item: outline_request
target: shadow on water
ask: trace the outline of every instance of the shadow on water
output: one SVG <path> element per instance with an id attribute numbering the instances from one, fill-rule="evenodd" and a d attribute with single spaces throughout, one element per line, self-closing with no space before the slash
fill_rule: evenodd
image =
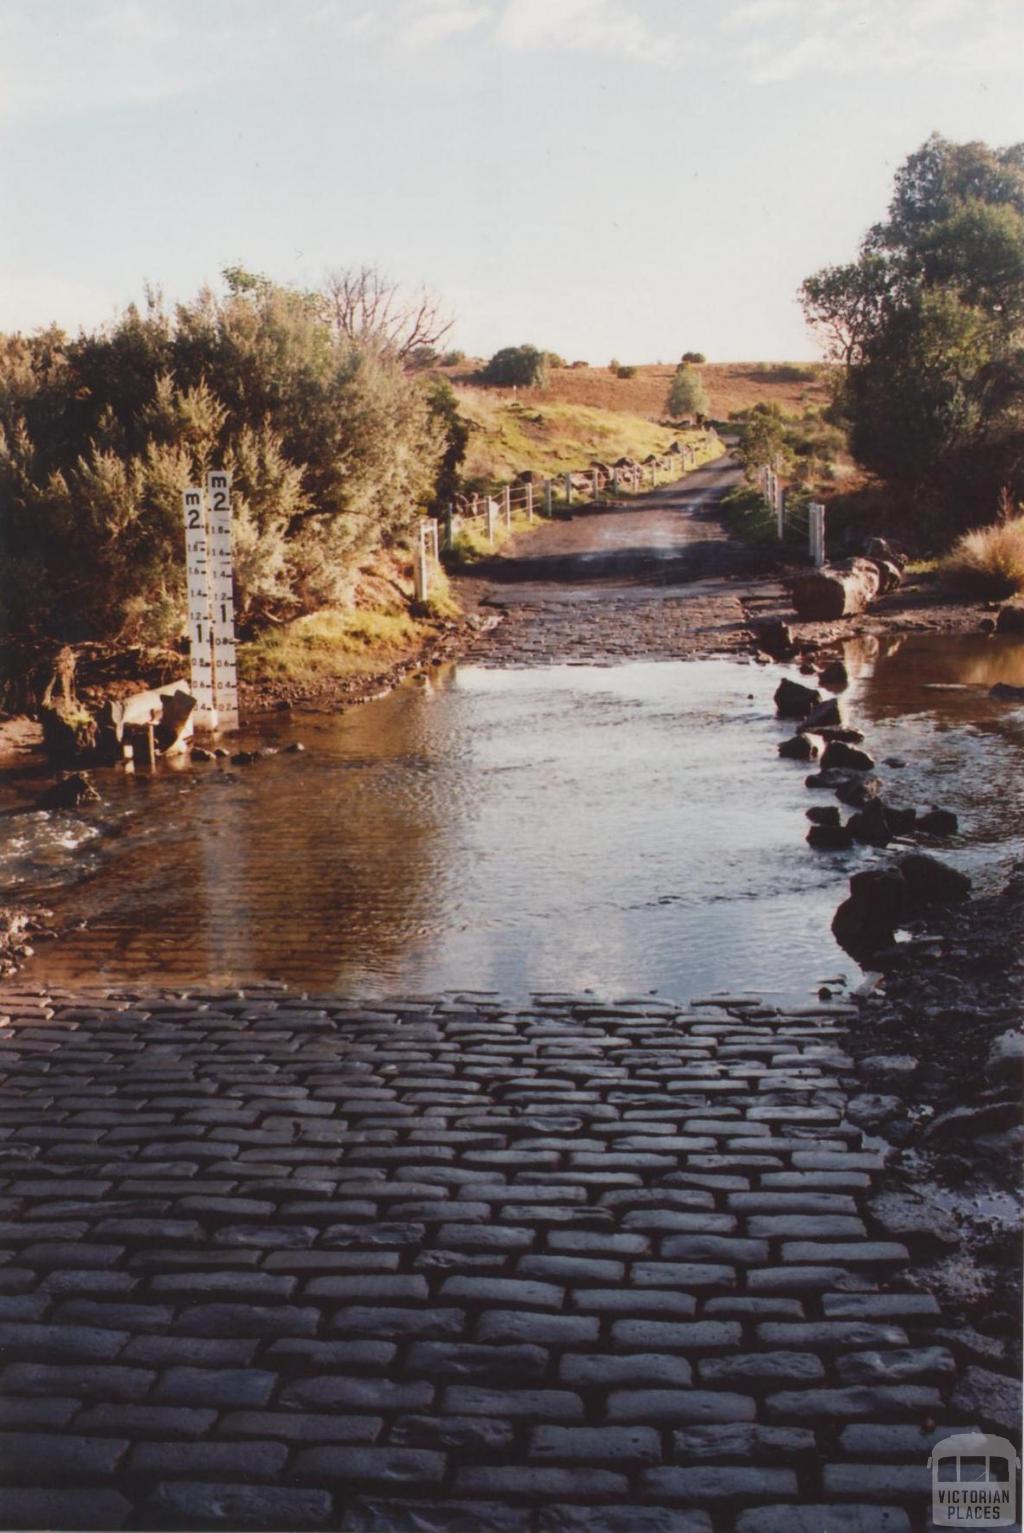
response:
<path id="1" fill-rule="evenodd" d="M 777 759 L 776 746 L 789 729 L 773 718 L 771 700 L 780 672 L 730 659 L 508 671 L 453 667 L 338 718 L 275 722 L 278 744 L 298 735 L 306 752 L 268 756 L 250 768 L 195 764 L 153 775 L 99 774 L 103 804 L 76 814 L 22 816 L 0 825 L 9 882 L 25 892 L 49 895 L 68 934 L 30 960 L 25 979 L 53 984 L 226 981 L 261 978 L 367 994 L 414 989 L 492 988 L 514 996 L 542 988 L 687 994 L 751 983 L 784 998 L 806 998 L 823 979 L 857 972 L 832 939 L 828 925 L 849 873 L 878 859 L 871 850 L 821 855 L 805 847 L 806 768 Z M 848 703 L 897 801 L 944 804 L 961 814 L 965 833 L 941 854 L 975 872 L 1024 840 L 1024 709 L 988 699 L 990 684 L 1024 679 L 1024 646 L 914 636 L 899 643 L 863 641 L 846 652 L 853 679 Z M 905 761 L 899 769 L 880 766 L 886 755 Z"/>

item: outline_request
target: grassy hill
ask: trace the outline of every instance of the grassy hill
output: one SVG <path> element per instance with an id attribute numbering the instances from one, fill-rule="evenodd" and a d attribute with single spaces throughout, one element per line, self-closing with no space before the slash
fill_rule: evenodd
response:
<path id="1" fill-rule="evenodd" d="M 785 362 L 704 363 L 699 369 L 710 398 L 712 416 L 725 420 L 731 412 L 748 408 L 760 402 L 776 403 L 785 415 L 801 416 L 809 409 L 822 408 L 828 401 L 828 366 Z M 639 365 L 631 378 L 618 378 L 608 367 L 552 368 L 546 389 L 519 390 L 518 399 L 533 408 L 562 404 L 630 415 L 649 421 L 662 419 L 665 400 L 675 364 Z M 449 370 L 449 377 L 461 395 L 481 394 L 490 399 L 511 398 L 511 390 L 473 389 L 473 374 L 479 364 L 474 361 Z"/>

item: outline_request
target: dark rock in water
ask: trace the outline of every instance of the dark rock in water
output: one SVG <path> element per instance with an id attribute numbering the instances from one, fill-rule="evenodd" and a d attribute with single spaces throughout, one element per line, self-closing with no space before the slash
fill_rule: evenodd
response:
<path id="1" fill-rule="evenodd" d="M 913 806 L 901 807 L 886 805 L 886 812 L 890 826 L 894 835 L 899 836 L 906 835 L 915 828 L 917 821 L 917 811 Z"/>
<path id="2" fill-rule="evenodd" d="M 825 727 L 838 727 L 842 725 L 843 721 L 839 703 L 835 698 L 829 698 L 824 700 L 811 710 L 800 725 L 800 729 L 814 730 Z"/>
<path id="3" fill-rule="evenodd" d="M 853 837 L 848 827 L 837 824 L 825 824 L 817 823 L 811 825 L 806 838 L 809 845 L 815 849 L 828 850 L 848 850 L 853 844 Z"/>
<path id="4" fill-rule="evenodd" d="M 991 1046 L 986 1060 L 985 1071 L 990 1080 L 1000 1081 L 1005 1080 L 1020 1081 L 1024 1073 L 1024 1033 L 1011 1030 L 999 1035 Z"/>
<path id="5" fill-rule="evenodd" d="M 843 661 L 837 659 L 829 663 L 819 674 L 818 679 L 820 684 L 830 690 L 838 692 L 843 690 L 849 685 L 849 674 Z"/>
<path id="6" fill-rule="evenodd" d="M 229 758 L 230 753 L 225 747 L 214 747 L 213 754 L 216 759 L 225 759 Z"/>
<path id="7" fill-rule="evenodd" d="M 929 834 L 938 835 L 944 835 L 955 834 L 958 829 L 958 818 L 955 813 L 933 805 L 928 812 L 916 818 L 916 828 Z"/>
<path id="8" fill-rule="evenodd" d="M 990 690 L 988 695 L 995 700 L 1002 701 L 1024 701 L 1024 688 L 1005 683 L 997 683 Z"/>
<path id="9" fill-rule="evenodd" d="M 817 672 L 815 667 L 810 661 L 805 661 L 799 667 L 800 673 L 804 675 L 813 675 Z"/>
<path id="10" fill-rule="evenodd" d="M 232 755 L 230 758 L 232 765 L 249 765 L 253 764 L 260 759 L 260 752 L 257 750 L 241 750 Z"/>
<path id="11" fill-rule="evenodd" d="M 879 796 L 882 790 L 882 783 L 879 778 L 870 776 L 859 776 L 855 774 L 846 774 L 846 780 L 836 785 L 835 792 L 840 801 L 852 807 L 860 807 Z"/>
<path id="12" fill-rule="evenodd" d="M 986 617 L 981 619 L 978 625 L 978 631 L 985 634 L 993 633 L 996 628 L 996 623 L 994 618 Z"/>
<path id="13" fill-rule="evenodd" d="M 884 764 L 894 769 L 902 769 L 906 767 L 907 763 L 903 758 L 896 756 L 884 757 Z"/>
<path id="14" fill-rule="evenodd" d="M 840 810 L 835 806 L 816 806 L 806 810 L 806 818 L 815 824 L 825 826 L 838 827 L 841 821 Z"/>
<path id="15" fill-rule="evenodd" d="M 291 701 L 287 699 L 280 699 L 275 704 L 275 709 L 278 711 L 289 711 L 292 709 L 293 705 Z"/>
<path id="16" fill-rule="evenodd" d="M 77 703 L 59 703 L 40 707 L 39 717 L 43 733 L 44 748 L 53 765 L 69 767 L 92 761 L 96 749 L 98 725 L 96 719 Z"/>
<path id="17" fill-rule="evenodd" d="M 861 844 L 885 848 L 892 840 L 893 832 L 885 805 L 880 798 L 874 798 L 850 818 L 847 828 L 852 837 Z"/>
<path id="18" fill-rule="evenodd" d="M 866 752 L 837 739 L 828 743 L 822 760 L 825 768 L 835 767 L 860 772 L 870 771 L 875 765 L 874 759 Z"/>
<path id="19" fill-rule="evenodd" d="M 1018 600 L 1008 603 L 999 609 L 996 620 L 996 633 L 1024 633 L 1024 600 Z"/>
<path id="20" fill-rule="evenodd" d="M 305 751 L 305 746 L 300 742 L 293 742 L 285 748 L 286 753 L 292 754 L 295 753 L 301 753 Z"/>
<path id="21" fill-rule="evenodd" d="M 938 903 L 958 903 L 968 896 L 972 883 L 969 876 L 925 853 L 907 853 L 898 860 L 897 868 L 905 883 L 909 904 L 916 909 Z"/>
<path id="22" fill-rule="evenodd" d="M 774 695 L 774 701 L 779 717 L 803 719 L 822 701 L 820 692 L 784 677 Z"/>
<path id="23" fill-rule="evenodd" d="M 65 809 L 76 808 L 82 803 L 100 801 L 100 795 L 86 774 L 74 773 L 61 778 L 42 793 L 37 800 L 37 807 L 41 809 Z"/>
<path id="24" fill-rule="evenodd" d="M 191 760 L 199 762 L 208 762 L 214 759 L 214 752 L 202 746 L 193 746 L 191 750 Z"/>
<path id="25" fill-rule="evenodd" d="M 861 744 L 865 738 L 863 731 L 855 727 L 843 726 L 823 726 L 818 728 L 816 732 L 820 734 L 826 741 L 837 740 L 850 744 Z"/>
<path id="26" fill-rule="evenodd" d="M 892 942 L 896 928 L 904 916 L 906 905 L 906 885 L 898 868 L 869 869 L 850 878 L 850 896 L 838 908 L 832 922 L 832 931 L 840 945 L 855 958 L 868 958 Z"/>
<path id="27" fill-rule="evenodd" d="M 795 653 L 796 647 L 790 626 L 780 619 L 765 619 L 752 624 L 752 631 L 759 648 L 776 659 L 788 658 Z"/>
<path id="28" fill-rule="evenodd" d="M 818 760 L 825 748 L 825 743 L 820 737 L 810 733 L 800 733 L 780 743 L 778 747 L 778 753 L 780 757 L 802 761 Z"/>

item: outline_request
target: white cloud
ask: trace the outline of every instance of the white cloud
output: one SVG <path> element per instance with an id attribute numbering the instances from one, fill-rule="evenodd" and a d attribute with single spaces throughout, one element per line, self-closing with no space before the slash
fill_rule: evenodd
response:
<path id="1" fill-rule="evenodd" d="M 731 35 L 739 64 L 755 83 L 775 83 L 810 73 L 893 75 L 925 70 L 946 75 L 1024 71 L 1024 4 L 1019 0 L 904 0 L 900 5 L 888 0 L 737 0 L 721 21 Z"/>
<path id="2" fill-rule="evenodd" d="M 678 51 L 678 39 L 672 33 L 658 34 L 642 17 L 637 6 L 616 0 L 506 0 L 496 31 L 498 42 L 516 51 L 566 50 L 633 57 L 653 62 L 665 62 Z"/>
<path id="3" fill-rule="evenodd" d="M 478 28 L 492 18 L 493 14 L 490 4 L 474 3 L 470 0 L 416 0 L 408 5 L 396 31 L 404 47 L 414 49 L 427 48 L 444 42 L 453 37 Z"/>

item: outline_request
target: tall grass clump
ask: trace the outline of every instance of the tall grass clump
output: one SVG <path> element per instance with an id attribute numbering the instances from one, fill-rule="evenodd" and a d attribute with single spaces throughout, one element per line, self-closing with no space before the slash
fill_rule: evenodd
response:
<path id="1" fill-rule="evenodd" d="M 1024 593 L 1024 514 L 963 533 L 945 560 L 945 572 L 950 582 L 967 595 L 997 599 Z"/>

